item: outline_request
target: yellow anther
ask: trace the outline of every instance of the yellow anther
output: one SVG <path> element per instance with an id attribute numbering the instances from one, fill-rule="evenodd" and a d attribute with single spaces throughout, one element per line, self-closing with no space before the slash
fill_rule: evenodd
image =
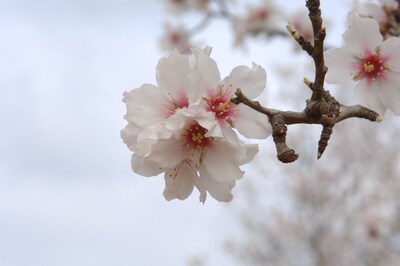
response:
<path id="1" fill-rule="evenodd" d="M 375 66 L 369 62 L 365 63 L 364 62 L 363 68 L 364 66 L 364 71 L 368 73 L 370 73 L 374 71 L 375 70 Z"/>
<path id="2" fill-rule="evenodd" d="M 202 143 L 203 136 L 201 135 L 203 134 L 198 133 L 196 134 L 192 134 L 192 141 L 195 142 L 200 143 L 198 144 Z"/>

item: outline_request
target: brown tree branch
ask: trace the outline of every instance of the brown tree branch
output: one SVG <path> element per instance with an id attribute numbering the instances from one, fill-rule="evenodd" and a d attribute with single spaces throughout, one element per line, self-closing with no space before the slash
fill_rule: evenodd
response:
<path id="1" fill-rule="evenodd" d="M 245 96 L 238 88 L 235 94 L 237 96 L 230 101 L 236 104 L 244 104 L 257 111 L 264 114 L 269 118 L 273 131 L 273 139 L 275 143 L 277 151 L 277 156 L 280 161 L 287 163 L 296 160 L 298 156 L 295 151 L 289 148 L 285 142 L 286 138 L 287 125 L 298 124 L 319 124 L 323 126 L 323 130 L 321 134 L 321 138 L 319 142 L 318 155 L 317 154 L 318 159 L 322 156 L 332 132 L 333 126 L 342 121 L 351 118 L 363 118 L 373 122 L 381 122 L 383 119 L 378 113 L 360 105 L 348 106 L 341 104 L 335 100 L 335 98 L 330 95 L 328 91 L 324 91 L 324 100 L 317 103 L 321 105 L 315 104 L 312 106 L 316 108 L 310 108 L 310 103 L 308 103 L 306 109 L 300 112 L 286 111 L 263 107 L 258 101 L 253 101 Z M 320 107 L 319 110 L 315 107 Z"/>

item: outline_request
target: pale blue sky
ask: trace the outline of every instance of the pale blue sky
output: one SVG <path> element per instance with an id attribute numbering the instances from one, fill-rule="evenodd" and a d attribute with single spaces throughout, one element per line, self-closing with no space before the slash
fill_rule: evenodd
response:
<path id="1" fill-rule="evenodd" d="M 227 265 L 231 260 L 223 253 L 222 242 L 228 235 L 240 234 L 229 210 L 236 203 L 220 204 L 209 197 L 204 206 L 198 203 L 198 193 L 194 192 L 188 200 L 167 202 L 162 196 L 164 182 L 162 177 L 146 178 L 134 175 L 130 168 L 130 152 L 119 138 L 119 132 L 125 125 L 123 118 L 125 107 L 121 100 L 123 91 L 137 87 L 144 83 L 154 83 L 155 66 L 162 53 L 157 46 L 165 16 L 162 1 L 97 1 L 93 0 L 57 1 L 0 0 L 0 126 L 1 130 L 0 147 L 0 265 L 10 266 L 115 265 L 185 265 L 188 256 L 204 256 L 209 265 Z M 280 58 L 275 54 L 265 54 L 263 45 L 254 45 L 254 50 L 248 53 L 232 50 L 230 30 L 225 23 L 219 22 L 198 37 L 208 37 L 203 43 L 214 46 L 213 56 L 217 61 L 224 77 L 234 66 L 241 64 L 251 65 L 252 60 L 263 65 Z M 332 15 L 341 14 L 342 4 L 335 1 L 322 1 Z M 333 42 L 341 38 L 335 33 Z"/>

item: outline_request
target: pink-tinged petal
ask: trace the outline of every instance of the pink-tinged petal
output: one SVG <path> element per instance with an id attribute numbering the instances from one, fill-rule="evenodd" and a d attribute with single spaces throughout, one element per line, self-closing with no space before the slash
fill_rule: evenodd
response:
<path id="1" fill-rule="evenodd" d="M 400 38 L 394 37 L 393 37 L 384 41 L 382 45 L 381 46 L 381 56 L 387 60 L 383 63 L 388 66 L 391 71 L 396 71 L 400 72 Z"/>
<path id="2" fill-rule="evenodd" d="M 240 66 L 236 67 L 231 71 L 230 75 L 223 80 L 224 86 L 229 87 L 232 85 L 234 89 L 240 88 L 242 91 L 248 98 L 253 99 L 259 96 L 265 87 L 266 85 L 266 71 L 260 66 L 253 63 L 252 68 L 245 66 Z"/>
<path id="3" fill-rule="evenodd" d="M 267 116 L 258 112 L 243 104 L 239 104 L 239 111 L 237 116 L 234 120 L 234 126 L 239 132 L 239 133 L 248 138 L 261 139 L 267 138 L 271 133 L 271 127 L 268 121 Z"/>
<path id="4" fill-rule="evenodd" d="M 203 161 L 203 163 L 210 175 L 216 180 L 220 182 L 228 182 L 235 181 L 243 177 L 244 172 L 240 170 L 239 165 L 239 159 L 241 155 L 238 150 L 233 147 L 227 142 L 222 141 L 218 141 L 214 143 L 212 148 L 207 149 L 207 152 Z"/>
<path id="5" fill-rule="evenodd" d="M 325 61 L 327 68 L 328 66 L 328 71 L 326 75 L 326 82 L 333 84 L 345 84 L 352 80 L 354 75 L 357 74 L 357 69 L 352 66 L 352 65 L 356 60 L 352 54 L 348 51 L 342 48 L 333 48 L 335 49 L 330 49 L 325 52 Z"/>
<path id="6" fill-rule="evenodd" d="M 182 146 L 182 141 L 173 138 L 165 140 L 161 140 L 151 145 L 151 151 L 148 155 L 147 158 L 157 163 L 160 167 L 167 168 L 172 168 L 177 165 L 184 160 L 186 155 Z"/>
<path id="7" fill-rule="evenodd" d="M 137 139 L 138 135 L 141 130 L 141 128 L 134 124 L 130 123 L 125 127 L 125 128 L 121 130 L 121 137 L 123 140 L 123 141 L 131 151 L 135 151 L 137 143 Z"/>
<path id="8" fill-rule="evenodd" d="M 387 109 L 382 102 L 379 97 L 378 92 L 379 88 L 376 87 L 377 83 L 375 82 L 369 83 L 364 79 L 362 80 L 361 80 L 355 85 L 354 89 L 355 95 L 362 105 L 368 108 L 377 112 L 378 112 L 382 117 Z"/>
<path id="9" fill-rule="evenodd" d="M 190 68 L 188 56 L 179 54 L 176 50 L 167 56 L 160 59 L 157 66 L 156 71 L 156 77 L 157 83 L 160 88 L 164 94 L 168 99 L 177 97 L 182 94 L 186 94 L 192 85 L 188 76 L 193 70 Z"/>
<path id="10" fill-rule="evenodd" d="M 389 109 L 396 115 L 400 115 L 400 73 L 398 72 L 387 72 L 385 76 L 385 80 L 379 83 L 380 87 L 376 88 L 378 89 L 378 93 L 384 105 Z"/>
<path id="11" fill-rule="evenodd" d="M 153 176 L 159 175 L 161 173 L 165 171 L 165 169 L 161 168 L 158 164 L 152 161 L 146 159 L 142 157 L 137 156 L 133 153 L 131 161 L 132 170 L 136 173 L 140 175 L 148 177 Z"/>
<path id="12" fill-rule="evenodd" d="M 200 179 L 201 179 L 206 190 L 215 200 L 222 202 L 228 202 L 232 200 L 233 196 L 231 192 L 233 188 L 235 185 L 235 181 L 225 182 L 219 182 L 215 180 L 207 170 L 203 167 L 204 168 L 200 168 Z"/>
<path id="13" fill-rule="evenodd" d="M 130 122 L 135 123 L 140 126 L 144 127 L 156 123 L 158 123 L 163 120 L 162 111 L 163 113 L 163 108 L 167 102 L 167 100 L 161 92 L 159 88 L 153 85 L 149 84 L 143 84 L 140 88 L 132 90 L 129 92 L 124 92 L 124 96 L 123 100 L 126 104 L 127 108 L 127 112 L 125 116 L 125 119 Z"/>
<path id="14" fill-rule="evenodd" d="M 168 169 L 165 173 L 164 177 L 165 181 L 165 188 L 163 194 L 166 200 L 171 200 L 176 199 L 183 200 L 187 198 L 192 192 L 194 187 L 195 178 L 197 178 L 197 174 L 196 170 L 186 163 L 182 163 L 174 168 Z"/>
<path id="15" fill-rule="evenodd" d="M 379 24 L 374 19 L 366 18 L 361 18 L 356 16 L 352 16 L 350 28 L 346 31 L 343 37 L 345 44 L 345 49 L 357 55 L 363 55 L 367 51 L 374 51 L 382 42 L 383 38 L 380 33 Z"/>

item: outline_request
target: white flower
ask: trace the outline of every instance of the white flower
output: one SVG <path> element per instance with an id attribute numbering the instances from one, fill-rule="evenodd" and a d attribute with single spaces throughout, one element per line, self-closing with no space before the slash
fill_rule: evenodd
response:
<path id="1" fill-rule="evenodd" d="M 189 7 L 190 5 L 190 1 L 188 0 L 165 0 L 165 3 L 166 1 L 168 11 L 173 12 L 173 13 L 186 11 Z"/>
<path id="2" fill-rule="evenodd" d="M 313 30 L 312 25 L 310 19 L 308 15 L 308 12 L 303 9 L 301 9 L 292 15 L 290 19 L 292 24 L 296 31 L 297 31 L 308 41 L 312 43 L 313 43 Z"/>
<path id="3" fill-rule="evenodd" d="M 209 6 L 212 1 L 210 0 L 165 0 L 167 3 L 167 7 L 168 11 L 175 13 L 178 13 L 190 10 L 205 11 L 209 10 Z"/>
<path id="4" fill-rule="evenodd" d="M 123 101 L 126 103 L 128 111 L 125 118 L 128 122 L 136 124 L 140 127 L 144 127 L 165 121 L 165 119 L 175 113 L 176 109 L 185 108 L 189 105 L 189 102 L 194 102 L 198 101 L 199 93 L 194 85 L 194 79 L 190 76 L 193 75 L 193 68 L 188 56 L 182 55 L 175 51 L 169 55 L 160 59 L 157 67 L 156 74 L 157 86 L 149 84 L 144 84 L 139 88 L 124 93 L 124 97 Z"/>
<path id="5" fill-rule="evenodd" d="M 388 108 L 398 116 L 400 113 L 400 38 L 390 38 L 384 41 L 379 32 L 379 25 L 375 20 L 367 18 L 361 18 L 354 16 L 350 27 L 343 36 L 344 42 L 344 48 L 329 49 L 326 53 L 326 64 L 328 68 L 326 79 L 327 83 L 342 84 L 352 80 L 356 82 L 354 89 L 357 96 L 363 105 L 373 109 L 383 115 Z"/>
<path id="6" fill-rule="evenodd" d="M 252 68 L 245 66 L 240 66 L 236 67 L 231 71 L 230 75 L 221 80 L 220 74 L 216 63 L 204 50 L 196 49 L 194 52 L 197 59 L 197 64 L 196 68 L 200 76 L 198 85 L 204 99 L 203 104 L 206 110 L 213 112 L 223 128 L 230 126 L 236 128 L 244 137 L 260 139 L 268 137 L 271 132 L 267 117 L 265 115 L 255 111 L 249 107 L 243 104 L 237 105 L 233 104 L 230 100 L 232 99 L 237 88 L 240 88 L 245 95 L 251 99 L 253 99 L 260 95 L 266 85 L 266 72 L 262 67 L 253 63 Z"/>
<path id="7" fill-rule="evenodd" d="M 171 25 L 167 24 L 165 26 L 165 31 L 164 35 L 161 39 L 161 48 L 166 51 L 172 51 L 176 49 L 177 50 L 182 54 L 187 54 L 191 53 L 191 49 L 193 46 L 190 42 L 189 38 L 189 34 L 186 29 L 182 26 L 178 27 L 172 27 Z"/>
<path id="8" fill-rule="evenodd" d="M 351 19 L 354 14 L 355 13 L 362 17 L 367 18 L 372 18 L 376 20 L 378 22 L 382 22 L 386 20 L 387 18 L 386 14 L 382 6 L 375 3 L 368 2 L 366 3 L 361 3 L 357 0 L 355 1 L 354 2 L 353 7 L 350 13 L 349 18 Z"/>
<path id="9" fill-rule="evenodd" d="M 390 32 L 390 27 L 395 27 L 392 20 L 395 12 L 399 7 L 399 3 L 395 0 L 381 0 L 379 4 L 369 2 L 361 4 L 358 0 L 355 0 L 353 8 L 349 16 L 350 19 L 356 14 L 362 17 L 367 18 L 372 18 L 378 22 L 380 26 L 381 33 L 385 39 L 392 36 Z"/>
<path id="10" fill-rule="evenodd" d="M 232 130 L 222 133 L 220 126 L 211 112 L 207 112 L 200 106 L 193 105 L 188 108 L 177 110 L 175 114 L 168 118 L 165 123 L 145 132 L 138 138 L 135 156 L 132 160 L 134 165 L 145 163 L 145 166 L 137 167 L 141 172 L 158 174 L 164 172 L 166 186 L 163 194 L 167 200 L 176 199 L 186 199 L 192 192 L 195 185 L 200 192 L 200 201 L 205 202 L 207 192 L 218 201 L 230 201 L 232 197 L 231 190 L 234 186 L 236 180 L 242 179 L 243 173 L 238 166 L 250 161 L 257 152 L 257 145 L 246 145 L 240 141 Z"/>
<path id="11" fill-rule="evenodd" d="M 261 33 L 266 33 L 268 34 L 275 31 L 275 30 L 279 30 L 278 23 L 282 16 L 281 11 L 274 5 L 272 1 L 268 0 L 264 0 L 262 5 L 254 7 L 249 7 L 248 12 L 246 16 L 242 18 L 236 18 L 233 22 L 233 29 L 236 37 L 235 44 L 239 45 L 243 43 L 244 38 L 247 34 L 255 36 Z"/>
<path id="12" fill-rule="evenodd" d="M 200 192 L 200 200 L 204 202 L 208 193 L 218 201 L 229 201 L 233 198 L 231 191 L 236 181 L 244 175 L 239 166 L 249 162 L 258 151 L 257 145 L 247 145 L 240 141 L 231 126 L 235 127 L 246 136 L 261 138 L 269 135 L 267 118 L 245 106 L 237 106 L 230 102 L 234 94 L 234 86 L 240 86 L 250 98 L 257 97 L 265 86 L 266 73 L 262 68 L 254 64 L 252 69 L 242 66 L 235 68 L 228 77 L 221 81 L 216 63 L 209 57 L 212 48 L 208 47 L 204 50 L 196 49 L 193 55 L 184 55 L 174 52 L 158 61 L 156 77 L 157 85 L 145 84 L 138 88 L 124 94 L 123 100 L 127 107 L 126 119 L 129 123 L 121 132 L 121 137 L 130 150 L 134 152 L 131 163 L 133 171 L 144 176 L 154 176 L 164 172 L 166 185 L 164 195 L 167 200 L 188 198 L 195 186 Z"/>

